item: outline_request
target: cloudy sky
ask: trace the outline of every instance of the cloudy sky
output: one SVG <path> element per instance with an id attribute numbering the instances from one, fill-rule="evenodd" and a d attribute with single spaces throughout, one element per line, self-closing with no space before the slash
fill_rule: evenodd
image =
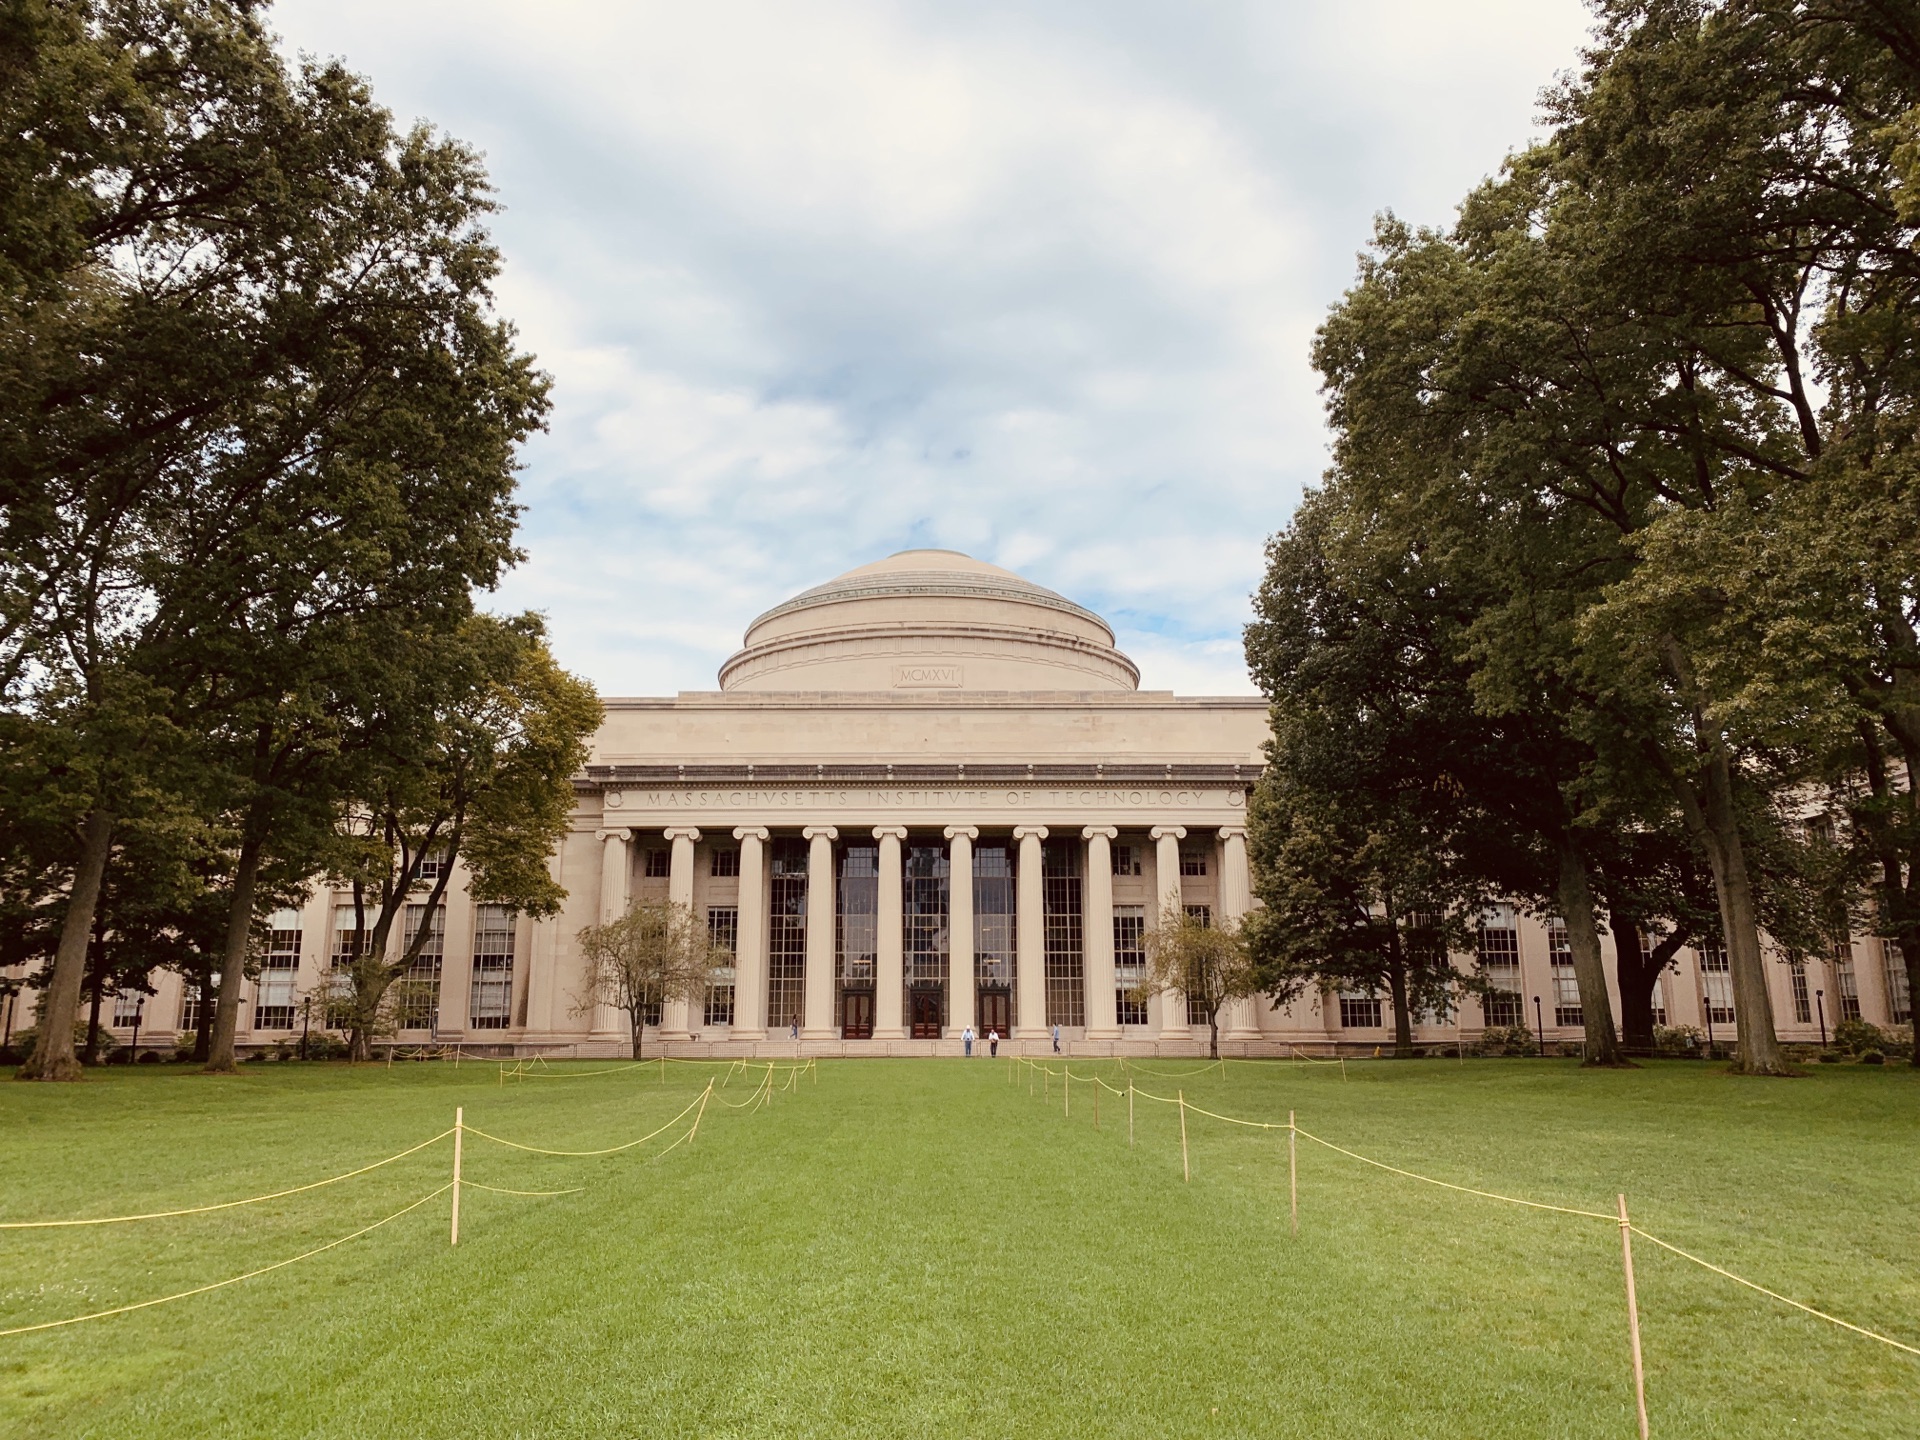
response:
<path id="1" fill-rule="evenodd" d="M 1588 17 L 1578 0 L 805 0 L 517 0 L 282 0 L 271 17 L 291 49 L 345 57 L 404 122 L 420 116 L 483 149 L 503 204 L 501 306 L 556 381 L 553 426 L 526 451 L 524 564 L 501 593 L 502 605 L 548 612 L 560 658 L 611 695 L 706 689 L 751 617 L 794 592 L 904 547 L 947 546 L 1013 568 L 1106 614 L 1150 687 L 1209 694 L 1249 691 L 1238 644 L 1263 545 L 1325 464 L 1326 439 L 1307 351 L 1315 324 L 1348 282 L 1377 210 L 1444 224 L 1460 195 L 1536 131 L 1538 91 L 1575 62 Z"/>

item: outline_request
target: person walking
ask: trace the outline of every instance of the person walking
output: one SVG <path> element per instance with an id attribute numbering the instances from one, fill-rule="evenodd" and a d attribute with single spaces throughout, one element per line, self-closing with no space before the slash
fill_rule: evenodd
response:
<path id="1" fill-rule="evenodd" d="M 1060 1026 L 1056 1023 L 1052 1028 L 1052 1047 L 1053 1053 L 1057 1054 L 1061 1053 L 1061 1037 Z"/>
<path id="2" fill-rule="evenodd" d="M 971 1058 L 973 1053 L 974 1033 L 972 1026 L 968 1025 L 963 1032 L 964 1057 Z"/>
<path id="3" fill-rule="evenodd" d="M 988 1035 L 989 1050 L 990 1058 L 997 1058 L 997 1051 L 1000 1038 L 998 1034 L 997 1028 L 990 1028 Z"/>

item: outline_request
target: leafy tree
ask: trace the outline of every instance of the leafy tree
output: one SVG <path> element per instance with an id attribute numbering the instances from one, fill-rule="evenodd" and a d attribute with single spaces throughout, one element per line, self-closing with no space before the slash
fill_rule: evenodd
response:
<path id="1" fill-rule="evenodd" d="M 480 614 L 450 633 L 418 636 L 414 645 L 367 661 L 380 672 L 381 710 L 368 721 L 377 742 L 370 750 L 334 837 L 331 873 L 351 887 L 356 918 L 349 995 L 340 1002 L 355 1059 L 365 1059 L 388 988 L 414 965 L 431 936 L 426 924 L 396 947 L 392 932 L 416 897 L 429 917 L 442 902 L 457 861 L 466 864 L 470 895 L 479 902 L 506 904 L 535 917 L 557 914 L 566 893 L 552 876 L 552 854 L 567 829 L 574 803 L 572 779 L 587 758 L 587 740 L 600 723 L 603 710 L 591 686 L 561 669 L 546 648 L 543 623 L 533 614 L 506 621 Z M 423 861 L 439 860 L 436 874 L 423 882 Z"/>
<path id="2" fill-rule="evenodd" d="M 490 585 L 511 556 L 513 447 L 544 414 L 544 383 L 485 306 L 498 259 L 477 221 L 491 206 L 476 157 L 420 128 L 403 135 L 339 65 L 285 66 L 248 0 L 112 0 L 60 5 L 23 0 L 0 67 L 0 103 L 14 147 L 0 170 L 0 401 L 10 422 L 0 426 L 0 681 L 10 705 L 71 737 L 79 793 L 71 823 L 80 840 L 47 1004 L 64 1015 L 77 998 L 87 935 L 117 823 L 223 762 L 237 823 L 222 1009 L 229 1038 L 259 866 L 270 856 L 315 861 L 318 756 L 332 752 L 345 628 L 370 612 L 459 623 L 473 585 Z M 55 1078 L 73 1071 L 56 1046 L 28 1068 Z"/>
<path id="3" fill-rule="evenodd" d="M 1196 1005 L 1205 1010 L 1210 1033 L 1210 1057 L 1219 1058 L 1219 1014 L 1228 1003 L 1262 993 L 1262 976 L 1255 964 L 1240 922 L 1225 920 L 1218 923 L 1189 914 L 1180 903 L 1169 901 L 1144 939 L 1145 961 L 1138 983 L 1130 989 L 1130 996 L 1141 1004 L 1157 993 L 1165 1004 Z"/>
<path id="4" fill-rule="evenodd" d="M 707 925 L 689 906 L 675 902 L 635 901 L 625 915 L 603 924 L 584 928 L 577 937 L 587 966 L 585 990 L 576 998 L 576 1014 L 589 1014 L 602 1003 L 624 1011 L 630 1026 L 632 1059 L 641 1059 L 644 1018 L 669 1001 L 697 1002 L 706 992 L 715 970 L 733 964 L 733 954 L 712 942 Z"/>

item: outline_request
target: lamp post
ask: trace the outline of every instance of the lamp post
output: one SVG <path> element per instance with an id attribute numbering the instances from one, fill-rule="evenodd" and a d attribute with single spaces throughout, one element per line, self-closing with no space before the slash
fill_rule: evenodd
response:
<path id="1" fill-rule="evenodd" d="M 1541 997 L 1537 994 L 1533 998 L 1536 1009 L 1536 1024 L 1538 1044 L 1541 1055 L 1544 1056 L 1544 1028 L 1542 1004 Z"/>
<path id="2" fill-rule="evenodd" d="M 1705 1017 L 1709 1047 L 1708 1059 L 1715 1059 L 1715 1040 L 1713 1026 L 1713 1009 L 1710 996 L 1703 991 L 1702 1004 L 1703 1013 Z"/>
<path id="3" fill-rule="evenodd" d="M 129 1051 L 129 1064 L 135 1064 L 138 1059 L 139 1034 L 144 1010 L 144 994 L 136 1000 L 136 1011 L 132 1028 L 132 1039 Z"/>
<path id="4" fill-rule="evenodd" d="M 1824 1019 L 1823 990 L 1815 989 L 1816 1012 L 1819 1021 L 1821 1046 L 1824 1050 L 1828 1044 Z"/>
<path id="5" fill-rule="evenodd" d="M 309 994 L 302 998 L 302 1033 L 299 1050 L 299 1056 L 302 1061 L 306 1061 L 308 1054 L 308 1043 L 313 996 Z"/>

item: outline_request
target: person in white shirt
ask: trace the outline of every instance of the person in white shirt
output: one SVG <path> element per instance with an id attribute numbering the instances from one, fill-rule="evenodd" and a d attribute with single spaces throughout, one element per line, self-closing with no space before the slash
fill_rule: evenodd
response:
<path id="1" fill-rule="evenodd" d="M 988 1037 L 990 1058 L 997 1057 L 997 1050 L 1000 1038 L 996 1028 L 989 1030 Z"/>
<path id="2" fill-rule="evenodd" d="M 969 1058 L 973 1055 L 974 1033 L 972 1026 L 968 1025 L 963 1032 L 964 1055 Z"/>

